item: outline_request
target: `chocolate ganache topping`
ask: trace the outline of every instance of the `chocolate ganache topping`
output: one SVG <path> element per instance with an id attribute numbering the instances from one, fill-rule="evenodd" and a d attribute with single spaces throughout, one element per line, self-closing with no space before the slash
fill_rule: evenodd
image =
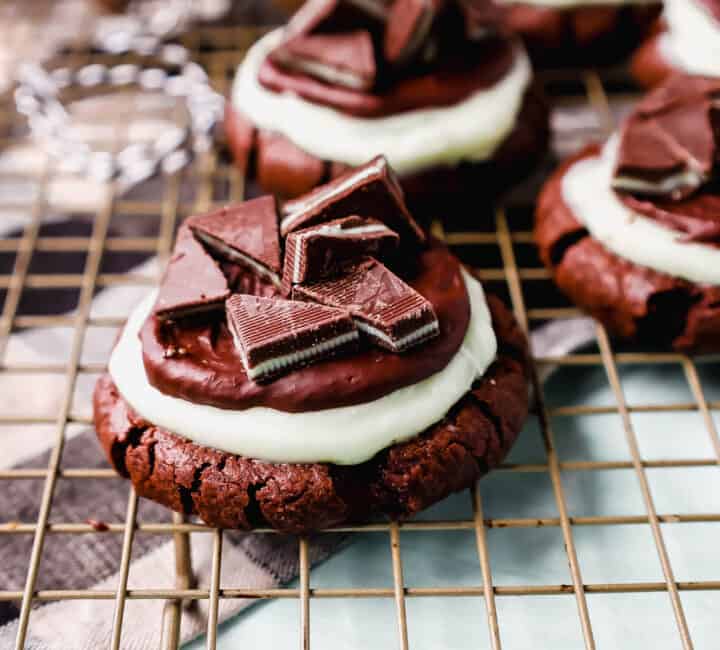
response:
<path id="1" fill-rule="evenodd" d="M 720 247 L 720 79 L 677 75 L 646 96 L 638 105 L 623 125 L 613 186 L 623 203 L 633 210 L 678 231 L 684 240 L 701 242 Z"/>
<path id="2" fill-rule="evenodd" d="M 293 17 L 286 28 L 282 43 L 269 54 L 259 72 L 259 82 L 271 91 L 296 93 L 308 101 L 329 106 L 351 115 L 377 117 L 414 109 L 455 104 L 477 91 L 491 86 L 504 77 L 514 62 L 514 46 L 504 29 L 501 19 L 502 13 L 492 0 L 310 0 Z"/>
<path id="3" fill-rule="evenodd" d="M 186 220 L 179 232 L 176 248 L 161 284 L 158 301 L 140 332 L 145 368 L 149 382 L 161 392 L 194 402 L 232 409 L 265 406 L 289 412 L 317 410 L 367 402 L 424 379 L 444 368 L 460 348 L 469 324 L 470 306 L 459 263 L 441 244 L 427 239 L 408 211 L 391 170 L 382 156 L 283 207 L 267 196 Z"/>

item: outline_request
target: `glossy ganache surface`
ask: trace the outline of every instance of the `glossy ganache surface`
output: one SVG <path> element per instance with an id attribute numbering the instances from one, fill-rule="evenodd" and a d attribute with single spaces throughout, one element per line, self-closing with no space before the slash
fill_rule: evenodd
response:
<path id="1" fill-rule="evenodd" d="M 696 77 L 677 74 L 644 98 L 624 123 L 620 135 L 618 157 L 613 184 L 619 199 L 631 210 L 681 233 L 682 239 L 720 246 L 720 176 L 717 170 L 720 157 L 720 78 Z"/>
<path id="2" fill-rule="evenodd" d="M 411 110 L 452 105 L 461 101 L 473 93 L 496 84 L 510 71 L 517 53 L 512 40 L 504 28 L 501 11 L 488 0 L 469 2 L 423 2 L 415 0 L 400 0 L 394 3 L 357 3 L 332 0 L 311 0 L 302 7 L 285 28 L 281 43 L 264 59 L 258 74 L 259 81 L 268 91 L 294 93 L 311 102 L 334 108 L 347 114 L 365 117 L 380 117 Z M 367 39 L 367 48 L 360 48 L 357 41 L 363 36 Z M 374 5 L 376 11 L 368 11 L 370 4 Z M 348 70 L 356 76 L 348 79 Z M 359 56 L 366 49 L 367 57 Z"/>
<path id="3" fill-rule="evenodd" d="M 461 347 L 471 319 L 470 299 L 460 263 L 443 244 L 428 238 L 407 209 L 397 177 L 383 155 L 293 201 L 280 204 L 270 195 L 189 218 L 182 226 L 152 310 L 139 330 L 144 370 L 150 385 L 164 394 L 194 403 L 241 411 L 258 406 L 291 413 L 322 410 L 370 402 L 406 386 L 413 385 L 446 368 Z"/>
<path id="4" fill-rule="evenodd" d="M 226 323 L 221 315 L 198 317 L 195 322 L 186 322 L 181 325 L 164 323 L 151 314 L 141 332 L 145 368 L 151 384 L 164 393 L 200 403 L 231 409 L 265 406 L 291 412 L 326 409 L 369 401 L 421 380 L 444 368 L 460 347 L 467 330 L 470 314 L 468 298 L 458 260 L 441 244 L 432 241 L 430 247 L 420 253 L 416 263 L 409 265 L 403 279 L 433 305 L 440 325 L 440 335 L 422 346 L 399 355 L 376 347 L 365 347 L 357 351 L 325 360 L 321 364 L 305 367 L 267 384 L 258 384 L 247 378 Z M 255 295 L 278 296 L 279 289 L 240 271 L 237 275 L 235 286 Z M 182 349 L 182 355 L 167 354 Z"/>

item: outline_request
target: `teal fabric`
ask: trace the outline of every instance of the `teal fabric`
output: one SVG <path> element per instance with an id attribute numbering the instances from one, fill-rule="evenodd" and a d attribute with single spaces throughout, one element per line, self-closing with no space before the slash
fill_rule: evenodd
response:
<path id="1" fill-rule="evenodd" d="M 587 594 L 589 613 L 598 649 L 674 649 L 682 647 L 667 592 L 649 593 Z M 655 582 L 664 580 L 649 524 L 572 526 L 582 576 L 585 583 Z M 504 586 L 572 583 L 559 526 L 526 528 L 494 528 L 487 531 L 494 584 Z M 311 599 L 311 647 L 315 649 L 350 650 L 399 647 L 393 598 L 371 599 Z M 572 594 L 556 596 L 497 596 L 501 640 L 505 649 L 545 648 L 558 650 L 582 648 L 583 641 L 575 598 Z M 473 530 L 452 532 L 401 532 L 401 551 L 406 585 L 414 587 L 480 585 L 482 581 Z M 480 596 L 457 598 L 406 598 L 410 648 L 426 650 L 490 648 L 484 599 Z M 563 487 L 570 515 L 644 515 L 645 509 L 634 469 L 562 471 Z M 709 434 L 698 411 L 664 413 L 633 413 L 632 420 L 643 460 L 716 458 Z M 385 532 L 355 535 L 353 543 L 311 572 L 311 587 L 392 587 L 389 538 Z M 480 482 L 485 517 L 558 517 L 558 511 L 548 472 L 497 471 Z M 646 469 L 658 514 L 720 514 L 720 466 Z M 291 648 L 299 646 L 299 605 L 294 599 L 281 599 L 254 606 L 222 626 L 218 648 Z M 630 453 L 618 414 L 551 418 L 560 461 L 630 461 Z M 662 523 L 662 533 L 677 581 L 720 580 L 720 523 Z M 622 384 L 629 405 L 694 402 L 680 364 L 620 366 Z M 544 386 L 548 407 L 585 404 L 614 406 L 614 397 L 602 367 L 564 367 L 553 374 Z M 681 591 L 681 600 L 696 649 L 717 649 L 720 637 L 720 591 Z M 546 463 L 544 448 L 536 422 L 530 420 L 508 461 L 515 463 Z M 472 517 L 468 492 L 451 497 L 422 515 L 422 519 L 458 519 Z M 698 365 L 708 400 L 720 400 L 720 362 Z M 200 639 L 186 648 L 200 650 L 205 639 Z M 716 425 L 720 428 L 720 411 L 714 411 Z"/>

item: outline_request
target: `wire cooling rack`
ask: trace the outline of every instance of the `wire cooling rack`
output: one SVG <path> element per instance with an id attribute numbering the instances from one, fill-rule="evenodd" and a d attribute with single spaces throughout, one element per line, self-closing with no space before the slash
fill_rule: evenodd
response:
<path id="1" fill-rule="evenodd" d="M 60 482 L 93 479 L 121 481 L 110 469 L 63 468 L 61 460 L 67 427 L 91 424 L 89 416 L 73 412 L 73 393 L 82 376 L 102 372 L 104 365 L 83 363 L 83 344 L 90 327 L 120 327 L 121 319 L 93 317 L 90 300 L 103 287 L 157 282 L 134 274 L 103 272 L 103 257 L 121 252 L 167 259 L 177 221 L 194 211 L 243 197 L 244 182 L 221 147 L 195 162 L 192 170 L 164 178 L 159 194 L 151 200 L 105 194 L 101 207 L 90 216 L 87 236 L 41 236 L 41 225 L 47 213 L 53 169 L 49 162 L 33 179 L 40 186 L 20 237 L 0 240 L 0 254 L 13 257 L 12 272 L 0 276 L 3 305 L 0 320 L 0 374 L 16 376 L 30 386 L 35 375 L 48 373 L 64 378 L 63 398 L 55 418 L 29 411 L 11 416 L 0 412 L 0 425 L 20 427 L 43 424 L 54 428 L 54 443 L 47 467 L 39 469 L 7 469 L 0 472 L 1 481 L 35 480 L 43 483 L 42 496 L 36 521 L 15 521 L 15 512 L 1 512 L 0 544 L 10 536 L 25 536 L 31 549 L 24 590 L 0 592 L 0 601 L 13 601 L 21 606 L 16 648 L 23 648 L 33 621 L 33 606 L 46 601 L 100 599 L 114 601 L 111 648 L 121 648 L 123 631 L 134 624 L 124 614 L 129 599 L 165 600 L 162 628 L 162 648 L 177 648 L 183 601 L 209 600 L 206 647 L 216 648 L 219 601 L 226 599 L 295 599 L 299 604 L 300 647 L 309 649 L 312 603 L 323 598 L 382 598 L 394 601 L 398 638 L 389 647 L 409 648 L 406 600 L 422 597 L 450 598 L 472 596 L 484 600 L 490 647 L 500 649 L 503 636 L 495 599 L 511 596 L 564 595 L 575 602 L 585 648 L 597 647 L 586 595 L 590 594 L 664 592 L 671 603 L 679 646 L 694 647 L 680 592 L 720 590 L 720 580 L 677 581 L 665 542 L 663 526 L 695 522 L 720 522 L 720 512 L 681 515 L 657 511 L 648 479 L 649 468 L 706 468 L 720 465 L 720 440 L 713 416 L 720 402 L 707 399 L 699 364 L 718 363 L 718 357 L 693 358 L 673 353 L 648 353 L 615 348 L 603 326 L 596 326 L 596 346 L 592 351 L 534 359 L 533 378 L 536 400 L 531 418 L 537 422 L 547 462 L 530 464 L 504 464 L 498 472 L 547 473 L 559 516 L 534 518 L 485 518 L 481 485 L 470 491 L 473 517 L 458 521 L 417 520 L 404 523 L 377 523 L 338 529 L 351 534 L 365 532 L 386 536 L 392 564 L 391 588 L 312 588 L 307 539 L 299 540 L 299 579 L 295 587 L 251 590 L 241 584 L 221 584 L 223 532 L 185 521 L 175 514 L 171 522 L 137 522 L 139 498 L 129 487 L 125 522 L 108 524 L 106 533 L 123 537 L 116 590 L 39 590 L 37 586 L 47 537 L 96 533 L 92 524 L 51 521 L 53 498 Z M 525 331 L 544 322 L 581 315 L 555 292 L 532 247 L 531 228 L 532 200 L 520 193 L 471 224 L 435 221 L 432 227 L 468 264 L 478 269 L 490 289 L 507 298 Z M 664 578 L 655 582 L 588 583 L 583 578 L 575 541 L 578 528 L 621 525 L 649 526 Z M 614 126 L 616 100 L 632 100 L 637 93 L 621 71 L 574 70 L 544 74 L 541 80 L 553 105 L 581 109 L 593 116 L 593 124 L 566 118 L 556 120 L 556 148 L 575 147 L 577 138 L 601 137 Z M 487 535 L 491 529 L 555 527 L 561 531 L 571 582 L 567 584 L 494 585 Z M 476 586 L 408 587 L 404 581 L 400 532 L 465 530 L 474 533 L 482 582 Z M 617 516 L 571 516 L 561 472 L 627 470 L 635 474 L 642 496 L 645 514 Z M 701 416 L 713 453 L 709 458 L 643 459 L 631 413 L 677 413 L 693 411 Z M 600 414 L 618 416 L 631 455 L 628 461 L 560 461 L 552 424 L 565 417 Z M 235 68 L 247 46 L 259 35 L 259 28 L 200 29 L 184 39 L 219 91 L 227 92 Z M 548 365 L 603 368 L 615 401 L 607 407 L 587 404 L 548 405 L 539 376 Z M 175 541 L 177 576 L 174 588 L 128 589 L 128 574 L 136 532 L 167 536 Z M 637 364 L 673 365 L 682 371 L 692 399 L 685 402 L 654 404 L 630 402 L 624 394 L 620 368 Z M 10 332 L 47 327 L 72 328 L 72 342 L 67 363 L 55 365 L 5 362 Z M 30 314 L 22 309 L 25 294 L 48 289 L 73 290 L 77 306 L 68 313 Z M 195 588 L 189 559 L 189 537 L 212 535 L 213 547 L 210 588 Z M 85 264 L 80 273 L 35 273 L 32 264 L 36 254 L 82 252 Z M 152 219 L 157 227 L 153 236 L 111 235 L 110 224 L 120 214 Z M 21 121 L 6 100 L 0 114 L 0 149 L 18 141 L 22 134 Z M 69 51 L 58 64 L 76 64 L 107 59 L 91 52 Z M 183 195 L 183 184 L 188 175 L 195 181 L 193 196 Z M 11 206 L 12 199 L 2 196 L 0 208 Z"/>

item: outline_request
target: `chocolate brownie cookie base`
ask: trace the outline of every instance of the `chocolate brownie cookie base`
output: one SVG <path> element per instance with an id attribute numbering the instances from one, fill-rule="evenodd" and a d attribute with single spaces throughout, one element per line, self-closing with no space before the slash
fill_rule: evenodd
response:
<path id="1" fill-rule="evenodd" d="M 659 46 L 661 34 L 656 34 L 645 41 L 632 57 L 631 64 L 631 72 L 634 79 L 643 87 L 649 89 L 658 85 L 673 74 L 681 71 L 671 65 L 664 57 Z"/>
<path id="2" fill-rule="evenodd" d="M 622 60 L 637 44 L 639 40 L 649 31 L 660 11 L 660 2 L 646 5 L 599 5 L 562 9 L 520 3 L 509 5 L 506 17 L 510 28 L 523 36 L 531 56 L 536 64 L 551 66 L 562 66 L 584 64 L 611 64 Z"/>
<path id="3" fill-rule="evenodd" d="M 275 464 L 247 458 L 200 446 L 140 419 L 119 394 L 109 374 L 102 376 L 96 385 L 94 397 L 95 424 L 99 440 L 111 464 L 123 476 L 131 480 L 139 495 L 156 501 L 176 511 L 197 515 L 209 525 L 234 529 L 270 527 L 283 532 L 300 534 L 344 523 L 362 521 L 373 515 L 384 515 L 394 519 L 409 517 L 454 492 L 465 488 L 504 459 L 522 427 L 528 408 L 526 341 L 509 311 L 494 296 L 487 296 L 498 341 L 498 358 L 480 381 L 453 407 L 446 417 L 410 441 L 390 447 L 362 465 L 343 466 L 327 464 Z"/>
<path id="4" fill-rule="evenodd" d="M 610 332 L 621 338 L 672 347 L 678 351 L 695 353 L 720 351 L 720 287 L 698 285 L 634 264 L 611 253 L 590 235 L 563 200 L 561 185 L 563 176 L 573 163 L 587 157 L 599 155 L 600 146 L 592 145 L 563 164 L 548 181 L 539 198 L 536 215 L 535 236 L 542 260 L 551 273 L 556 284 L 572 301 L 606 326 Z"/>
<path id="5" fill-rule="evenodd" d="M 479 162 L 465 162 L 453 167 L 435 167 L 400 178 L 410 211 L 418 217 L 438 214 L 438 210 L 449 213 L 456 204 L 467 208 L 466 201 L 491 199 L 519 182 L 535 168 L 547 152 L 549 137 L 549 119 L 547 106 L 537 87 L 527 91 L 513 131 L 505 139 L 490 160 Z M 257 181 L 262 190 L 285 199 L 294 198 L 346 171 L 349 167 L 343 163 L 319 159 L 296 146 L 287 138 L 279 134 L 256 129 L 239 113 L 229 106 L 225 118 L 225 127 L 229 146 L 238 167 Z"/>

